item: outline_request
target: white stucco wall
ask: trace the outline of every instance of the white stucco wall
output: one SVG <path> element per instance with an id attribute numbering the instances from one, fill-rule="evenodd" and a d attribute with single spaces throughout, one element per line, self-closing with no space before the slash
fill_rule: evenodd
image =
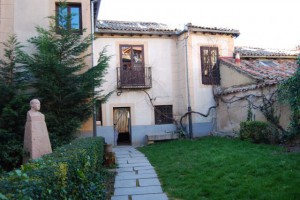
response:
<path id="1" fill-rule="evenodd" d="M 49 7 L 51 2 L 50 0 L 42 0 L 44 1 L 36 0 L 23 0 L 21 1 L 15 1 L 14 20 L 14 33 L 16 33 L 20 42 L 27 45 L 27 40 L 32 37 L 36 35 L 37 35 L 35 28 L 36 26 L 47 27 L 49 23 L 49 19 L 47 17 L 51 15 L 49 11 Z"/>
<path id="2" fill-rule="evenodd" d="M 219 52 L 219 56 L 232 56 L 233 50 L 234 50 L 233 41 L 234 40 L 231 36 L 213 35 L 197 33 L 190 33 L 188 45 L 189 53 L 189 65 L 191 96 L 191 105 L 193 111 L 202 112 L 200 113 L 207 114 L 208 108 L 215 105 L 215 102 L 213 96 L 212 89 L 212 85 L 203 85 L 202 82 L 201 67 L 200 46 L 207 46 L 218 47 Z M 193 115 L 193 123 L 211 122 L 215 116 L 215 112 L 214 109 L 210 116 L 206 118 L 198 115 Z"/>
<path id="3" fill-rule="evenodd" d="M 112 55 L 109 65 L 108 73 L 105 77 L 106 81 L 103 86 L 104 91 L 117 91 L 117 72 L 116 67 L 120 67 L 119 45 L 123 44 L 134 45 L 144 45 L 144 53 L 145 67 L 152 67 L 152 88 L 146 90 L 153 100 L 153 105 L 173 105 L 173 111 L 178 110 L 178 105 L 175 104 L 176 98 L 177 83 L 174 78 L 178 76 L 177 61 L 176 38 L 168 37 L 140 37 L 142 38 L 120 36 L 115 38 L 102 36 L 95 40 L 95 54 L 96 55 L 107 45 L 107 55 Z M 113 120 L 113 107 L 130 107 L 132 119 L 132 126 L 143 125 L 154 125 L 154 110 L 146 93 L 142 89 L 136 90 L 129 89 L 127 90 L 122 90 L 121 96 L 117 96 L 116 92 L 109 98 L 108 102 L 102 105 L 103 113 L 103 126 L 112 126 Z M 98 58 L 95 55 L 95 61 L 96 62 Z"/>
<path id="4" fill-rule="evenodd" d="M 230 133 L 235 133 L 239 132 L 240 128 L 240 122 L 247 120 L 247 116 L 249 108 L 249 104 L 247 99 L 243 99 L 236 101 L 237 97 L 242 97 L 250 95 L 259 96 L 265 95 L 267 98 L 278 88 L 275 86 L 268 86 L 252 90 L 224 95 L 222 95 L 223 100 L 229 101 L 235 101 L 231 103 L 224 103 L 219 97 L 218 118 L 217 123 L 217 127 L 219 132 Z M 290 122 L 291 112 L 287 104 L 282 104 L 277 101 L 274 103 L 273 107 L 275 110 L 275 115 L 280 116 L 279 123 L 284 129 L 288 128 Z M 261 111 L 257 108 L 255 110 L 252 106 L 251 111 L 253 115 L 253 120 L 260 121 L 267 121 L 265 117 Z M 251 103 L 258 107 L 263 105 L 262 98 L 254 98 L 250 99 Z"/>
<path id="5" fill-rule="evenodd" d="M 179 119 L 187 110 L 186 54 L 186 49 L 185 40 L 187 37 L 186 33 L 176 37 L 140 36 L 98 35 L 98 39 L 95 42 L 95 56 L 107 45 L 107 54 L 112 56 L 109 65 L 110 65 L 106 77 L 106 83 L 102 86 L 107 92 L 112 91 L 117 91 L 117 82 L 116 67 L 120 66 L 119 44 L 144 45 L 145 67 L 152 67 L 152 88 L 146 90 L 150 95 L 153 100 L 153 105 L 173 105 L 173 113 L 175 118 Z M 233 40 L 232 36 L 213 35 L 194 33 L 190 33 L 188 40 L 188 63 L 191 104 L 192 110 L 206 114 L 209 107 L 215 105 L 212 90 L 212 86 L 202 84 L 201 75 L 200 46 L 218 46 L 220 56 L 232 56 L 233 48 Z M 130 107 L 131 111 L 132 126 L 150 125 L 154 125 L 154 110 L 147 95 L 141 90 L 134 90 L 123 90 L 121 95 L 117 96 L 116 92 L 111 96 L 107 103 L 102 105 L 103 121 L 103 126 L 113 126 L 113 107 Z M 215 117 L 214 109 L 212 113 L 207 119 L 198 115 L 193 115 L 193 123 L 199 124 L 204 123 L 209 127 Z M 187 118 L 182 122 L 186 123 Z"/>
<path id="6" fill-rule="evenodd" d="M 221 86 L 225 88 L 234 86 L 239 85 L 244 85 L 251 84 L 255 83 L 255 80 L 231 68 L 224 64 L 220 64 L 221 83 Z"/>

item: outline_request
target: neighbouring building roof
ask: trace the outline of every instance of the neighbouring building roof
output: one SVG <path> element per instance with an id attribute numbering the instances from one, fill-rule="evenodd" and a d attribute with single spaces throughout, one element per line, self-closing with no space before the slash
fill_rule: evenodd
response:
<path id="1" fill-rule="evenodd" d="M 236 63 L 234 58 L 224 57 L 220 57 L 220 64 L 223 64 L 241 73 L 250 78 L 254 79 L 255 83 L 249 85 L 237 86 L 226 88 L 219 87 L 215 90 L 217 94 L 227 94 L 256 89 L 257 88 L 263 87 L 267 85 L 273 85 L 292 76 L 296 71 L 298 66 L 296 59 L 281 59 L 283 58 L 275 59 L 241 59 L 239 63 Z"/>
<path id="2" fill-rule="evenodd" d="M 127 21 L 119 21 L 105 20 L 101 20 L 97 22 L 96 27 L 97 28 L 96 32 L 105 33 L 121 33 L 142 34 L 168 34 L 175 35 L 178 30 L 167 25 L 167 24 L 152 22 L 147 22 Z"/>
<path id="3" fill-rule="evenodd" d="M 209 27 L 197 26 L 193 25 L 190 23 L 189 23 L 186 25 L 190 31 L 199 32 L 207 33 L 220 34 L 224 34 L 231 35 L 235 37 L 237 37 L 241 34 L 240 33 L 238 30 L 225 28 Z"/>
<path id="4" fill-rule="evenodd" d="M 185 28 L 181 28 L 172 26 L 167 24 L 154 22 L 149 22 L 127 21 L 123 21 L 103 20 L 99 20 L 96 25 L 96 32 L 100 33 L 104 33 L 133 34 L 146 34 L 169 35 L 179 35 L 187 31 L 187 30 L 195 32 L 200 32 L 214 34 L 221 34 L 232 35 L 236 38 L 240 34 L 238 30 L 230 29 L 226 29 L 213 27 L 205 27 L 192 25 L 191 23 L 188 23 Z"/>
<path id="5" fill-rule="evenodd" d="M 298 50 L 285 50 L 273 49 L 269 49 L 250 47 L 235 47 L 235 52 L 239 52 L 241 58 L 257 58 L 261 57 L 276 58 L 285 58 L 283 57 L 292 58 L 296 58 L 300 53 L 300 51 Z"/>

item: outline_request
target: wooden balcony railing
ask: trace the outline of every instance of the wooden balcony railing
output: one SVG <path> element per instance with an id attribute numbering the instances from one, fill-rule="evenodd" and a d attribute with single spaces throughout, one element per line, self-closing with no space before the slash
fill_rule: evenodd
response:
<path id="1" fill-rule="evenodd" d="M 151 88 L 152 86 L 152 77 L 151 68 L 149 67 L 140 67 L 126 68 L 126 69 L 118 67 L 117 70 L 117 87 L 120 89 L 130 89 L 130 88 L 134 89 L 141 88 Z"/>

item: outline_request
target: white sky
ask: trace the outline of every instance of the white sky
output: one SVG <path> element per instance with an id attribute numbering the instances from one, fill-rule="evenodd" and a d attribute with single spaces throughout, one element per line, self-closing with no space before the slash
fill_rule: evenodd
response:
<path id="1" fill-rule="evenodd" d="M 101 0 L 100 13 L 97 19 L 108 20 L 138 21 L 159 22 L 177 25 L 183 24 L 190 22 L 194 25 L 224 28 L 238 29 L 241 34 L 235 41 L 236 46 L 266 47 L 267 48 L 293 48 L 297 45 L 300 45 L 300 0 Z"/>

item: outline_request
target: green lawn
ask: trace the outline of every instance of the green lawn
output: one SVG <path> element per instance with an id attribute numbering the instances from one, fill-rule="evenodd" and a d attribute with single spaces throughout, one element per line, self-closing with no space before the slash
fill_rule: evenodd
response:
<path id="1" fill-rule="evenodd" d="M 286 153 L 282 148 L 269 145 L 254 144 L 236 139 L 230 139 L 215 137 L 207 137 L 197 140 L 181 140 L 159 143 L 147 146 L 139 149 L 146 155 L 153 166 L 154 166 L 162 184 L 163 189 L 171 199 L 197 200 L 204 199 L 264 199 L 268 200 L 273 199 L 283 200 L 288 199 L 300 199 L 300 153 Z"/>

